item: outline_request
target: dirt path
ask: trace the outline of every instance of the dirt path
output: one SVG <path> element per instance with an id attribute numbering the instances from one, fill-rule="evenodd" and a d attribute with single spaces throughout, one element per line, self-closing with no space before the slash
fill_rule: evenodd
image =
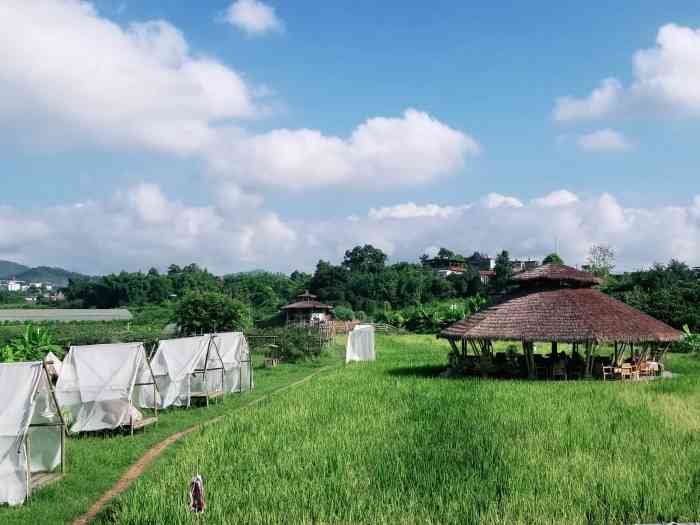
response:
<path id="1" fill-rule="evenodd" d="M 179 440 L 202 427 L 221 421 L 226 415 L 220 415 L 176 433 L 155 445 L 150 449 L 135 463 L 126 471 L 113 487 L 101 496 L 90 508 L 85 514 L 73 521 L 73 525 L 85 525 L 95 518 L 111 501 L 130 487 L 132 483 L 142 475 L 147 467 L 154 460 L 167 448 Z M 305 378 L 281 387 L 250 402 L 243 405 L 231 412 L 235 412 L 259 403 L 273 395 L 290 388 L 297 386 L 310 380 L 317 375 L 332 367 L 327 366 L 319 369 Z"/>

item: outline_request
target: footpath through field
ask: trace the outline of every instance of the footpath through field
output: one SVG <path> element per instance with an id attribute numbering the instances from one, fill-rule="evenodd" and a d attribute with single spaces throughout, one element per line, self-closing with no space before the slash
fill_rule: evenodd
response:
<path id="1" fill-rule="evenodd" d="M 149 449 L 137 462 L 133 464 L 114 486 L 99 498 L 86 513 L 73 521 L 73 525 L 85 525 L 95 518 L 111 501 L 129 488 L 133 482 L 141 476 L 147 467 L 169 447 L 184 437 L 206 426 L 219 422 L 225 418 L 227 414 L 223 414 L 195 425 L 174 434 Z M 236 408 L 233 412 L 239 411 L 259 403 L 279 393 L 309 381 L 316 376 L 333 367 L 325 366 L 303 378 L 290 384 L 281 387 L 269 393 L 255 399 Z"/>

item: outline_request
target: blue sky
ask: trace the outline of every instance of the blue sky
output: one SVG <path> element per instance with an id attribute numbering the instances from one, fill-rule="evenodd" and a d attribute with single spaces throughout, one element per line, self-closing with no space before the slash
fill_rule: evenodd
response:
<path id="1" fill-rule="evenodd" d="M 557 238 L 569 263 L 581 264 L 591 243 L 607 243 L 616 249 L 620 268 L 634 268 L 675 257 L 700 265 L 700 191 L 696 180 L 700 102 L 700 33 L 700 13 L 695 2 L 630 2 L 611 9 L 608 2 L 500 2 L 330 2 L 254 0 L 181 2 L 38 0 L 34 2 L 9 1 L 0 11 L 0 56 L 6 64 L 0 82 L 0 156 L 4 183 L 0 199 L 0 256 L 34 264 L 51 263 L 91 272 L 144 268 L 194 260 L 221 272 L 263 267 L 286 271 L 299 267 L 309 270 L 319 258 L 337 259 L 351 244 L 372 241 L 398 259 L 411 259 L 444 243 L 462 251 L 510 249 L 516 255 L 543 256 Z M 594 92 L 614 77 L 603 101 Z"/>

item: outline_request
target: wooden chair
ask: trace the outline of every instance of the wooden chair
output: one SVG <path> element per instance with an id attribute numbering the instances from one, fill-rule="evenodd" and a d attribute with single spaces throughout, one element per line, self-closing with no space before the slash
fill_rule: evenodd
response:
<path id="1" fill-rule="evenodd" d="M 566 381 L 568 379 L 567 374 L 567 370 L 565 361 L 558 361 L 553 364 L 551 370 L 551 377 L 554 381 L 558 378 L 562 378 Z"/>
<path id="2" fill-rule="evenodd" d="M 639 364 L 639 376 L 643 378 L 649 378 L 654 376 L 653 372 L 647 361 L 640 361 Z"/>
<path id="3" fill-rule="evenodd" d="M 627 379 L 632 380 L 639 379 L 639 372 L 636 366 L 630 363 L 624 363 L 620 369 L 621 379 L 623 380 Z"/>
<path id="4" fill-rule="evenodd" d="M 604 366 L 602 367 L 603 379 L 604 381 L 609 379 L 613 380 L 616 379 L 616 367 L 614 366 Z"/>

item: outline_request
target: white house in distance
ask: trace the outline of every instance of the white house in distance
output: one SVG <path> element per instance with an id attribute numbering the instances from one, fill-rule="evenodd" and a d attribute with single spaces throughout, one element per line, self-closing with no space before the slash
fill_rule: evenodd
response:
<path id="1" fill-rule="evenodd" d="M 7 288 L 9 292 L 18 292 L 22 290 L 22 282 L 14 280 L 10 280 L 7 284 Z"/>

